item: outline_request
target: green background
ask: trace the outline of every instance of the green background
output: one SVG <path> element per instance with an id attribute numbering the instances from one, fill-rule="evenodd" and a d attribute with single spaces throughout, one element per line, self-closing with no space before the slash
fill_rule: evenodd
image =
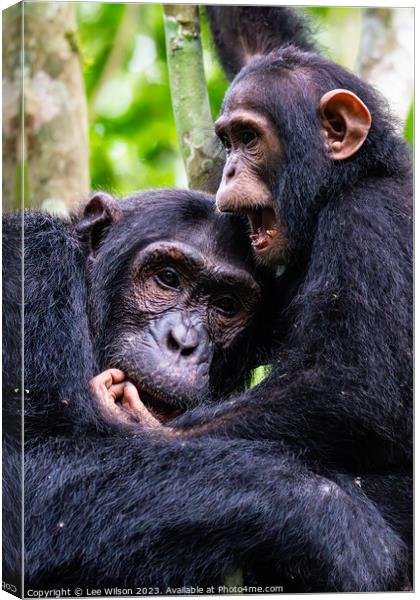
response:
<path id="1" fill-rule="evenodd" d="M 160 4 L 106 4 L 83 2 L 77 4 L 81 51 L 89 108 L 91 185 L 92 189 L 105 189 L 120 196 L 138 189 L 173 186 L 186 187 L 186 179 L 179 152 L 172 110 L 166 63 L 162 8 Z M 315 19 L 315 33 L 323 53 L 352 70 L 356 65 L 361 27 L 362 8 L 312 8 L 307 10 Z M 205 67 L 213 116 L 217 116 L 223 96 L 228 84 L 218 63 L 204 21 L 202 33 Z M 411 111 L 406 128 L 407 139 L 412 142 L 413 119 Z"/>

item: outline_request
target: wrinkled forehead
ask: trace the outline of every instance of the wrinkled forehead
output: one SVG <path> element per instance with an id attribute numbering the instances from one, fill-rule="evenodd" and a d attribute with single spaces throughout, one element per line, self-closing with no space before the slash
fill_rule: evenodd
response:
<path id="1" fill-rule="evenodd" d="M 158 193 L 134 200 L 125 213 L 124 218 L 118 224 L 109 249 L 111 253 L 119 252 L 126 253 L 130 248 L 143 247 L 153 242 L 174 240 L 190 246 L 207 259 L 215 263 L 239 267 L 253 272 L 254 260 L 247 229 L 246 218 L 235 215 L 217 213 L 215 205 L 208 198 L 205 202 L 178 192 L 176 196 L 170 192 Z"/>
<path id="2" fill-rule="evenodd" d="M 234 113 L 238 111 L 246 111 L 261 115 L 274 125 L 276 120 L 273 112 L 282 100 L 282 96 L 285 92 L 285 84 L 280 81 L 274 82 L 275 78 L 275 73 L 261 73 L 251 72 L 232 86 L 228 94 L 225 98 L 222 108 L 222 114 L 228 118 Z"/>
<path id="3" fill-rule="evenodd" d="M 238 108 L 246 108 L 262 112 L 272 118 L 274 108 L 292 99 L 297 102 L 302 93 L 304 96 L 311 91 L 309 70 L 303 68 L 299 69 L 293 69 L 277 66 L 277 62 L 269 68 L 265 65 L 260 69 L 256 68 L 234 80 L 225 98 L 222 109 L 224 115 Z"/>
<path id="4" fill-rule="evenodd" d="M 232 85 L 225 98 L 222 109 L 224 114 L 230 113 L 239 108 L 249 108 L 254 109 L 260 106 L 264 94 L 264 90 L 261 86 L 264 82 L 260 82 L 260 78 L 253 74 L 244 77 Z"/>

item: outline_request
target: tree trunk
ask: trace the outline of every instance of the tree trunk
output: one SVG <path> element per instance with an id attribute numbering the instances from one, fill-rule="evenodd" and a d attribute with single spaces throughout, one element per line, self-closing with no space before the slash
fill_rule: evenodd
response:
<path id="1" fill-rule="evenodd" d="M 55 2 L 23 3 L 23 53 L 23 90 L 24 130 L 20 150 L 7 163 L 6 183 L 8 208 L 18 207 L 18 198 L 10 193 L 11 181 L 24 170 L 25 192 L 25 207 L 38 208 L 63 215 L 67 214 L 69 209 L 86 196 L 89 190 L 88 135 L 87 109 L 78 46 L 74 3 Z M 19 122 L 19 100 L 22 85 L 21 54 L 22 33 L 15 19 L 11 25 L 6 25 L 4 44 L 6 49 L 4 60 L 4 94 L 6 105 L 3 111 L 5 144 L 10 148 L 19 147 L 19 135 L 14 123 Z"/>
<path id="2" fill-rule="evenodd" d="M 3 127 L 2 150 L 2 181 L 3 211 L 21 207 L 22 201 L 21 184 L 22 178 L 20 173 L 22 164 L 21 121 L 22 87 L 22 65 L 21 40 L 23 4 L 19 3 L 3 11 L 2 34 L 3 103 L 2 108 Z"/>
<path id="3" fill-rule="evenodd" d="M 223 152 L 217 139 L 213 132 L 213 125 L 203 63 L 198 8 L 194 5 L 164 5 L 164 13 L 167 56 L 173 109 L 180 147 L 190 187 L 214 193 L 218 187 L 224 162 Z"/>
<path id="4" fill-rule="evenodd" d="M 397 9 L 379 8 L 367 8 L 364 14 L 359 56 L 359 73 L 362 78 L 370 83 L 380 91 L 387 99 L 394 114 L 403 123 L 408 116 L 413 98 L 414 68 L 413 56 L 414 52 L 414 9 L 406 8 Z"/>

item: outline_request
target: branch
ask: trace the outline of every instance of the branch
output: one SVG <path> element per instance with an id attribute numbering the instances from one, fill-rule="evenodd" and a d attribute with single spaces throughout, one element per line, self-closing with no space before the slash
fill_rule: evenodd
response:
<path id="1" fill-rule="evenodd" d="M 213 130 L 213 125 L 204 70 L 198 13 L 198 8 L 194 5 L 167 5 L 163 7 L 164 13 L 166 45 L 170 84 L 173 110 L 181 152 L 186 170 L 189 187 L 213 193 L 217 190 L 224 162 L 224 156 Z"/>
<path id="2" fill-rule="evenodd" d="M 413 65 L 413 54 L 414 46 L 413 29 L 414 13 L 413 9 L 365 8 L 359 58 L 359 75 L 378 89 L 388 100 L 394 114 L 403 122 L 407 117 L 412 103 L 414 78 Z"/>

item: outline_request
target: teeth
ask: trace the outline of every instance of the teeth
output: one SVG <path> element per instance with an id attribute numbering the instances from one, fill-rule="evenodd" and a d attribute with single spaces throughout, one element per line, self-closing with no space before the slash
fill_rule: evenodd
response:
<path id="1" fill-rule="evenodd" d="M 264 249 L 268 244 L 267 240 L 265 239 L 263 239 L 252 243 L 252 245 L 258 249 Z"/>
<path id="2" fill-rule="evenodd" d="M 265 229 L 262 226 L 257 228 L 257 233 L 251 233 L 249 236 L 251 240 L 252 246 L 260 250 L 261 250 L 267 247 L 272 239 L 276 236 L 278 232 L 277 229 Z"/>
<path id="3" fill-rule="evenodd" d="M 249 236 L 252 241 L 256 241 L 261 235 L 265 235 L 272 239 L 273 238 L 277 235 L 277 229 L 273 229 L 263 230 L 261 227 L 256 234 L 250 234 Z"/>

